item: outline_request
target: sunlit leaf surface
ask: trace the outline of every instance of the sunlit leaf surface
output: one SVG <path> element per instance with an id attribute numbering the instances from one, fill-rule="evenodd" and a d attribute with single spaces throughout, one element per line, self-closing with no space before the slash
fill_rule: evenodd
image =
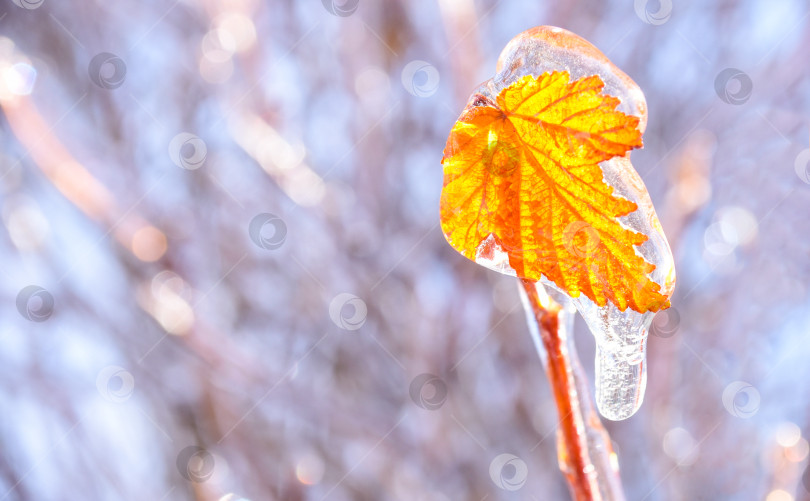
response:
<path id="1" fill-rule="evenodd" d="M 638 209 L 635 203 L 614 195 L 612 187 L 605 183 L 599 163 L 643 145 L 637 117 L 616 110 L 620 99 L 602 93 L 604 83 L 597 74 L 571 82 L 567 71 L 523 77 L 502 91 L 494 102 L 482 95 L 475 96 L 451 130 L 444 152 L 444 185 L 441 201 L 441 220 L 444 233 L 453 248 L 474 261 L 500 247 L 518 276 L 538 281 L 543 276 L 574 297 L 584 294 L 601 307 L 610 301 L 623 311 L 628 307 L 638 312 L 655 311 L 669 306 L 669 300 L 660 293 L 660 286 L 646 276 L 656 268 L 637 253 L 635 247 L 645 242 L 648 236 L 625 228 L 617 219 Z"/>

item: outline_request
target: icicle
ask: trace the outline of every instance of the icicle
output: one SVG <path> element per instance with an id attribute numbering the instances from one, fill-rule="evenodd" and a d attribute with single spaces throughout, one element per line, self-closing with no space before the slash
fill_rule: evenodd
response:
<path id="1" fill-rule="evenodd" d="M 646 345 L 649 329 L 654 313 L 649 312 L 641 314 L 629 309 L 623 312 L 610 303 L 600 308 L 584 296 L 574 299 L 574 303 L 594 336 L 596 341 L 595 370 L 595 390 L 597 407 L 601 415 L 612 420 L 623 420 L 633 415 L 639 408 L 643 400 L 646 384 Z"/>

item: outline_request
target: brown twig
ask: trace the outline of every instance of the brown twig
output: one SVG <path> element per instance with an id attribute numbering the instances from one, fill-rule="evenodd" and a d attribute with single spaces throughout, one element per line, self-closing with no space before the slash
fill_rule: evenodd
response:
<path id="1" fill-rule="evenodd" d="M 594 500 L 624 500 L 616 457 L 612 449 L 610 439 L 594 410 L 583 374 L 565 320 L 569 313 L 558 303 L 537 289 L 542 286 L 531 280 L 521 280 L 531 310 L 530 321 L 532 316 L 536 322 L 542 358 L 557 406 L 559 417 L 558 444 L 558 457 L 560 468 L 567 478 L 573 499 L 577 501 Z"/>

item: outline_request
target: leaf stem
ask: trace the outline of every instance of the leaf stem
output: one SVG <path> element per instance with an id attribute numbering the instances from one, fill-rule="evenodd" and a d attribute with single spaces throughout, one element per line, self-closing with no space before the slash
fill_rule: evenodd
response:
<path id="1" fill-rule="evenodd" d="M 548 377 L 555 400 L 559 416 L 558 443 L 558 456 L 559 466 L 567 479 L 572 497 L 576 501 L 621 501 L 625 499 L 620 480 L 617 457 L 612 448 L 610 438 L 595 411 L 590 398 L 590 392 L 573 343 L 573 312 L 566 300 L 562 305 L 549 296 L 542 284 L 529 280 L 521 280 L 524 303 L 532 336 Z"/>

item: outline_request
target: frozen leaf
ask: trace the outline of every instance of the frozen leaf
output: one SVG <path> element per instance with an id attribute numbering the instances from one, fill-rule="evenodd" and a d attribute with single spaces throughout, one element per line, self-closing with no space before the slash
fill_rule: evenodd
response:
<path id="1" fill-rule="evenodd" d="M 450 133 L 444 153 L 445 180 L 441 204 L 442 226 L 448 240 L 460 253 L 473 260 L 477 259 L 479 246 L 489 238 L 507 253 L 510 265 L 518 277 L 537 281 L 545 277 L 574 298 L 583 293 L 601 307 L 611 302 L 623 310 L 629 307 L 638 312 L 656 311 L 670 304 L 660 292 L 660 286 L 646 276 L 656 268 L 636 253 L 634 248 L 649 239 L 644 234 L 624 228 L 617 219 L 636 210 L 637 204 L 613 195 L 614 189 L 605 183 L 599 163 L 641 146 L 639 119 L 616 110 L 619 99 L 603 94 L 604 83 L 597 74 L 571 82 L 568 71 L 543 72 L 539 77 L 527 75 L 507 87 L 492 101 L 482 95 L 474 96 Z"/>
<path id="2" fill-rule="evenodd" d="M 463 255 L 490 268 L 549 286 L 569 295 L 597 339 L 597 402 L 602 413 L 614 420 L 630 416 L 641 403 L 646 375 L 644 364 L 647 331 L 654 312 L 668 307 L 675 279 L 671 253 L 644 184 L 629 161 L 629 151 L 642 146 L 641 136 L 646 126 L 646 104 L 640 88 L 591 44 L 566 30 L 542 26 L 520 34 L 508 44 L 499 58 L 497 75 L 477 88 L 449 135 L 443 159 L 445 177 L 441 203 L 441 223 L 448 242 Z"/>

